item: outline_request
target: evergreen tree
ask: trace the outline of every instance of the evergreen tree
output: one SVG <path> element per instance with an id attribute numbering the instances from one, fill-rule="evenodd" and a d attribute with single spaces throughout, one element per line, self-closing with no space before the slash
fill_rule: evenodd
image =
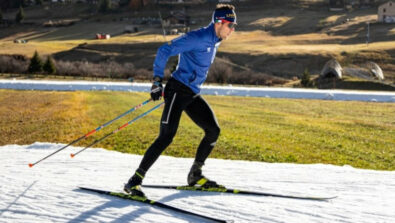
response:
<path id="1" fill-rule="evenodd" d="M 129 5 L 130 0 L 120 0 L 119 3 L 119 7 L 121 8 L 125 7 Z"/>
<path id="2" fill-rule="evenodd" d="M 24 19 L 25 15 L 24 11 L 22 7 L 22 5 L 16 15 L 15 19 L 16 23 L 22 23 L 20 22 Z"/>
<path id="3" fill-rule="evenodd" d="M 28 0 L 20 0 L 21 3 L 19 4 L 23 6 L 21 7 L 26 7 L 30 4 L 28 4 Z"/>
<path id="4" fill-rule="evenodd" d="M 2 14 L 1 7 L 0 9 L 0 23 L 2 23 L 3 15 Z"/>
<path id="5" fill-rule="evenodd" d="M 103 13 L 108 12 L 111 8 L 111 0 L 100 0 L 99 7 L 99 12 Z"/>
<path id="6" fill-rule="evenodd" d="M 311 87 L 313 86 L 313 82 L 311 80 L 310 74 L 307 68 L 306 68 L 303 74 L 302 73 L 301 82 L 302 86 L 307 87 Z"/>
<path id="7" fill-rule="evenodd" d="M 37 51 L 36 50 L 33 56 L 30 61 L 30 64 L 28 68 L 28 73 L 41 73 L 43 69 L 43 65 L 41 60 L 39 56 Z"/>
<path id="8" fill-rule="evenodd" d="M 43 69 L 46 73 L 51 74 L 52 74 L 56 73 L 56 69 L 53 61 L 51 57 L 49 56 L 48 56 L 46 61 L 43 67 Z"/>
<path id="9" fill-rule="evenodd" d="M 36 5 L 43 5 L 43 0 L 37 0 L 35 1 Z"/>

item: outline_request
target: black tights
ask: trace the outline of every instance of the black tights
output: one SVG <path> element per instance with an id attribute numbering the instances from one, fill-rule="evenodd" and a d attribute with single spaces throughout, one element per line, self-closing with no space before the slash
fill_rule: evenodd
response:
<path id="1" fill-rule="evenodd" d="M 146 171 L 150 168 L 160 155 L 171 143 L 177 131 L 182 112 L 185 111 L 187 114 L 198 126 L 204 130 L 205 134 L 197 150 L 195 162 L 205 163 L 204 162 L 211 152 L 218 138 L 220 131 L 215 115 L 205 100 L 199 95 L 194 94 L 190 89 L 181 83 L 171 78 L 166 85 L 164 98 L 165 102 L 165 106 L 162 115 L 160 126 L 160 134 L 146 152 L 140 164 L 139 169 L 145 171 Z"/>

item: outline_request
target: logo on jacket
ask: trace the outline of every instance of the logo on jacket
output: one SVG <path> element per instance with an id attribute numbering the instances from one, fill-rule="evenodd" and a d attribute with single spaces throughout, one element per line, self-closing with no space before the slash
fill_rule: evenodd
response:
<path id="1" fill-rule="evenodd" d="M 208 54 L 209 53 L 211 52 L 211 48 L 209 46 L 207 49 Z"/>

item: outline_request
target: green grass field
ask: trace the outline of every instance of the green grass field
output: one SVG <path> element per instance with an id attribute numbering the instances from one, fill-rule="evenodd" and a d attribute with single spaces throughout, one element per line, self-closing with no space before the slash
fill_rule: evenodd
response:
<path id="1" fill-rule="evenodd" d="M 351 165 L 355 167 L 382 170 L 395 170 L 395 104 L 390 103 L 281 99 L 236 97 L 224 96 L 204 96 L 215 112 L 222 130 L 217 145 L 210 156 L 212 158 L 263 161 L 268 162 L 319 163 L 341 165 Z M 145 93 L 105 92 L 53 92 L 0 90 L 0 145 L 13 144 L 30 144 L 37 141 L 48 142 L 68 143 L 147 99 L 149 95 Z M 95 146 L 128 153 L 142 154 L 158 135 L 161 108 Z M 204 133 L 184 114 L 178 132 L 171 145 L 163 154 L 180 157 L 193 157 Z M 154 105 L 152 103 L 114 123 L 91 137 L 76 144 L 80 146 L 84 146 L 130 120 Z"/>

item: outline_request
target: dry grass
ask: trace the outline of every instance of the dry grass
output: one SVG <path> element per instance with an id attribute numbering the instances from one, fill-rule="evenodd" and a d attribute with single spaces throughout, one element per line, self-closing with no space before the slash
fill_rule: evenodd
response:
<path id="1" fill-rule="evenodd" d="M 237 32 L 227 41 L 221 45 L 220 51 L 224 52 L 235 53 L 258 54 L 284 55 L 289 54 L 299 54 L 303 55 L 308 54 L 339 54 L 344 51 L 355 52 L 366 50 L 375 51 L 379 51 L 395 49 L 395 41 L 383 42 L 373 42 L 368 45 L 364 42 L 350 45 L 347 44 L 335 43 L 347 40 L 350 37 L 344 36 L 330 36 L 321 33 L 317 33 L 282 36 L 273 36 L 266 32 L 258 31 L 252 32 Z"/>
<path id="2" fill-rule="evenodd" d="M 276 17 L 269 17 L 256 20 L 248 24 L 251 25 L 252 25 L 260 27 L 263 29 L 267 26 L 274 27 L 279 27 L 283 25 L 293 18 L 291 17 L 283 16 L 280 16 Z"/>
<path id="3" fill-rule="evenodd" d="M 325 34 L 318 33 L 294 35 L 282 36 L 272 36 L 270 33 L 261 31 L 254 31 L 252 32 L 237 32 L 233 34 L 230 39 L 222 44 L 219 50 L 221 52 L 258 55 L 257 54 L 287 55 L 285 54 L 339 54 L 344 51 L 352 52 L 356 52 L 364 50 L 379 51 L 395 49 L 395 41 L 379 42 L 373 42 L 368 45 L 364 42 L 357 44 L 347 45 L 335 42 L 340 42 L 346 40 L 348 36 L 329 36 Z M 41 41 L 32 40 L 25 44 L 16 44 L 9 40 L 0 40 L 0 54 L 21 54 L 29 56 L 33 55 L 35 49 L 42 55 L 47 55 L 69 50 L 76 47 L 80 44 L 84 43 L 93 44 L 124 44 L 133 43 L 164 42 L 164 37 L 160 35 L 132 35 L 128 34 L 115 37 L 109 40 L 101 40 L 87 39 L 56 41 L 57 40 L 45 41 Z M 177 36 L 167 36 L 165 40 L 169 41 Z"/>
<path id="4" fill-rule="evenodd" d="M 389 60 L 378 61 L 373 57 L 364 57 L 366 61 L 370 60 L 378 62 L 380 66 L 393 63 L 395 48 L 395 30 L 393 26 L 375 23 L 377 17 L 375 9 L 333 13 L 318 7 L 312 9 L 291 7 L 287 5 L 282 6 L 274 1 L 273 3 L 259 4 L 255 6 L 243 4 L 238 11 L 238 25 L 237 30 L 229 40 L 223 42 L 219 50 L 219 54 L 229 58 L 235 67 L 245 66 L 256 72 L 269 73 L 288 78 L 298 76 L 307 68 L 317 74 L 327 60 L 332 57 L 342 60 L 342 53 L 357 54 L 363 51 L 373 51 L 378 53 L 389 54 Z M 23 54 L 31 57 L 36 49 L 43 57 L 49 54 L 62 53 L 62 57 L 72 60 L 73 55 L 78 60 L 85 58 L 97 62 L 99 57 L 105 60 L 110 57 L 115 57 L 119 61 L 132 60 L 136 68 L 152 68 L 152 61 L 159 43 L 169 41 L 177 36 L 162 37 L 160 26 L 140 27 L 140 32 L 136 34 L 122 34 L 125 25 L 129 25 L 128 22 L 119 21 L 120 16 L 131 16 L 126 14 L 120 15 L 114 14 L 105 16 L 106 18 L 99 22 L 94 19 L 89 21 L 79 22 L 72 26 L 52 29 L 39 28 L 35 29 L 31 28 L 26 31 L 11 32 L 12 34 L 0 39 L 0 54 Z M 198 23 L 194 28 L 206 25 L 208 20 L 203 19 L 202 15 L 209 17 L 210 13 L 205 8 L 198 12 L 191 12 L 193 19 L 197 19 Z M 110 40 L 94 40 L 95 33 L 107 33 L 113 35 Z M 371 22 L 371 37 L 372 43 L 366 45 L 366 22 Z M 29 40 L 28 44 L 13 44 L 15 37 Z M 282 66 L 278 66 L 278 57 L 289 57 Z M 75 48 L 80 44 L 85 43 L 91 48 L 87 49 Z M 147 50 L 142 50 L 135 47 L 139 43 L 144 43 Z M 384 70 L 390 76 L 395 76 L 393 70 Z M 128 46 L 127 51 L 116 49 Z M 314 4 L 310 0 L 302 4 Z M 245 58 L 252 58 L 252 62 L 246 61 Z M 110 50 L 104 46 L 110 46 L 115 48 Z M 141 12 L 141 17 L 146 12 Z M 295 64 L 300 65 L 295 69 Z"/>

